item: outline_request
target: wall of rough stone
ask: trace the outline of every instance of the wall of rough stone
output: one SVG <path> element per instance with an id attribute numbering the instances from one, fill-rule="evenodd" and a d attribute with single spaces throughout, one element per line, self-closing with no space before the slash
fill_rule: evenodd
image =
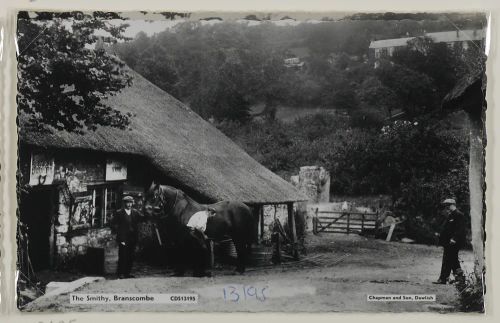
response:
<path id="1" fill-rule="evenodd" d="M 316 204 L 319 203 L 328 203 L 330 198 L 330 174 L 323 167 L 315 166 L 304 166 L 300 168 L 299 174 L 291 177 L 291 183 L 302 193 L 309 197 L 309 201 L 299 202 L 296 206 L 296 214 L 297 232 L 298 236 L 305 236 L 308 232 L 312 232 L 313 228 L 312 223 L 312 218 L 310 217 L 309 206 L 312 203 Z"/>
<path id="2" fill-rule="evenodd" d="M 309 197 L 309 203 L 318 203 L 329 202 L 330 188 L 330 176 L 329 172 L 322 167 L 316 166 L 304 166 L 300 168 L 299 174 L 291 177 L 291 182 L 298 190 L 304 194 Z"/>
<path id="3" fill-rule="evenodd" d="M 74 261 L 76 257 L 85 255 L 88 247 L 105 248 L 110 248 L 115 247 L 115 237 L 112 233 L 110 227 L 100 228 L 95 228 L 79 229 L 69 233 L 70 205 L 68 194 L 64 189 L 60 189 L 59 192 L 57 221 L 55 225 L 55 232 L 56 256 L 55 263 L 56 267 L 61 267 Z"/>

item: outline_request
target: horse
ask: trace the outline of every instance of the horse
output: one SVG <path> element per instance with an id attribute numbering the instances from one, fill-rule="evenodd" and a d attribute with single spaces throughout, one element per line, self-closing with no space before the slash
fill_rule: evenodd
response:
<path id="1" fill-rule="evenodd" d="M 215 215 L 208 218 L 205 234 L 211 239 L 215 241 L 221 241 L 231 238 L 236 248 L 237 256 L 236 272 L 245 273 L 246 258 L 250 252 L 250 248 L 255 239 L 256 222 L 250 209 L 246 204 L 236 201 L 222 201 L 212 204 L 200 204 L 180 190 L 167 185 L 161 185 L 153 183 L 146 194 L 146 203 L 160 210 L 163 215 L 169 218 L 171 224 L 173 220 L 185 227 L 191 218 L 196 212 L 210 210 L 215 212 Z"/>
<path id="2" fill-rule="evenodd" d="M 210 276 L 211 274 L 206 271 L 210 260 L 209 249 L 203 233 L 197 230 L 192 230 L 178 221 L 174 216 L 164 216 L 156 219 L 160 236 L 165 249 L 168 253 L 168 258 L 172 260 L 174 265 L 174 276 L 183 276 L 188 268 L 193 268 L 193 276 L 198 277 Z"/>

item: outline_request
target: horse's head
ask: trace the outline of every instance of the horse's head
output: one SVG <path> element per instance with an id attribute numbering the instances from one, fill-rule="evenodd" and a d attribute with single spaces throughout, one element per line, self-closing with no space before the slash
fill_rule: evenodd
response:
<path id="1" fill-rule="evenodd" d="M 147 191 L 145 197 L 145 208 L 152 207 L 155 213 L 158 213 L 162 216 L 168 215 L 176 207 L 179 191 L 173 187 L 165 185 L 155 184 L 154 181 Z"/>

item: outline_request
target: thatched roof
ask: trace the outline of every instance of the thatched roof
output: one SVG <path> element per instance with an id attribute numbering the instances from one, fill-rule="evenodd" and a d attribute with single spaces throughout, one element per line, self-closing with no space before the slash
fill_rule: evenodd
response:
<path id="1" fill-rule="evenodd" d="M 293 186 L 257 162 L 231 140 L 185 105 L 160 89 L 135 72 L 131 72 L 134 76 L 133 85 L 125 89 L 117 95 L 107 98 L 109 105 L 123 112 L 133 112 L 129 131 L 108 127 L 100 127 L 94 132 L 87 132 L 82 135 L 60 131 L 48 134 L 30 133 L 20 131 L 20 143 L 39 147 L 68 149 L 75 148 L 106 152 L 125 153 L 144 156 L 167 177 L 174 179 L 198 194 L 214 201 L 221 200 L 237 200 L 249 203 L 279 203 L 306 200 Z"/>
<path id="2" fill-rule="evenodd" d="M 481 113 L 485 105 L 486 77 L 483 69 L 479 69 L 473 73 L 467 75 L 458 81 L 454 88 L 446 95 L 442 102 L 443 109 L 448 110 L 457 110 L 462 109 L 470 113 L 477 114 Z"/>

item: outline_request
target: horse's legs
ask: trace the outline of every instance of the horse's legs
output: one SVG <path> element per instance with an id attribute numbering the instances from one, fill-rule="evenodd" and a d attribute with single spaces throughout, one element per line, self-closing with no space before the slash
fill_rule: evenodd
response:
<path id="1" fill-rule="evenodd" d="M 234 241 L 235 246 L 237 254 L 237 264 L 236 271 L 240 273 L 244 273 L 245 271 L 246 262 L 248 251 L 248 247 L 246 243 L 242 241 Z"/>
<path id="2" fill-rule="evenodd" d="M 193 270 L 193 276 L 198 277 L 211 276 L 211 273 L 206 271 L 209 267 L 209 259 L 210 257 L 208 243 L 202 231 L 196 230 L 191 230 L 190 233 L 191 242 L 190 244 L 191 248 L 189 248 L 191 253 L 190 260 Z"/>

